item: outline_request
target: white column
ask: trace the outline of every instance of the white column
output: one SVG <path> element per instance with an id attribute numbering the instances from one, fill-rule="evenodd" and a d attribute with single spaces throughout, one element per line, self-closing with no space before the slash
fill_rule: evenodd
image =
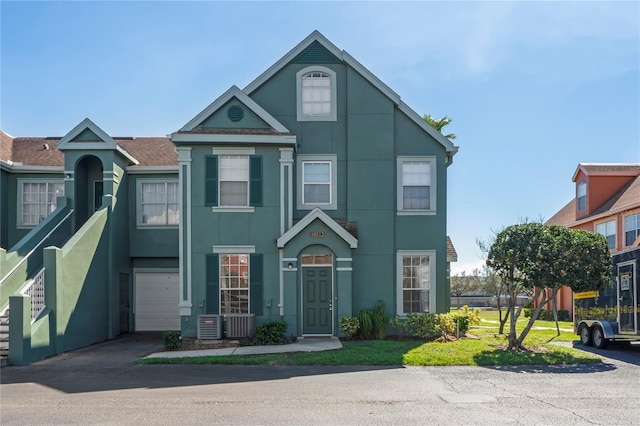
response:
<path id="1" fill-rule="evenodd" d="M 180 286 L 179 309 L 181 316 L 190 316 L 192 305 L 192 294 L 191 279 L 192 275 L 191 266 L 191 162 L 191 148 L 187 147 L 177 148 L 178 155 L 179 175 L 179 191 L 181 203 L 181 207 L 179 225 L 179 272 Z"/>

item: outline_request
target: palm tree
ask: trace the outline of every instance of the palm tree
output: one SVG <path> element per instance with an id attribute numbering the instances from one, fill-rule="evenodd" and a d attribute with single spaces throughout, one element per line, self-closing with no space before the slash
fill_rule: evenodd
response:
<path id="1" fill-rule="evenodd" d="M 425 114 L 423 117 L 424 120 L 436 130 L 442 134 L 442 129 L 448 125 L 452 122 L 452 118 L 445 116 L 439 119 L 435 118 L 429 114 Z M 443 136 L 451 141 L 455 139 L 456 135 L 452 133 Z"/>

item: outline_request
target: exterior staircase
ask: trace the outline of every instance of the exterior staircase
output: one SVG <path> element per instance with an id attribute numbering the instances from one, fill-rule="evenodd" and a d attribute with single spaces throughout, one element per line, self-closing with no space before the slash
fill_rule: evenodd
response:
<path id="1" fill-rule="evenodd" d="M 4 366 L 7 365 L 9 348 L 9 311 L 7 308 L 0 316 L 0 366 Z"/>

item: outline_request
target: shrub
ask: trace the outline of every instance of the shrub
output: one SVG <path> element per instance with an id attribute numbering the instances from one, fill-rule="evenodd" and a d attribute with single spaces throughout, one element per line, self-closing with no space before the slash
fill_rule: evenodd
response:
<path id="1" fill-rule="evenodd" d="M 355 316 L 358 320 L 360 325 L 357 336 L 362 339 L 383 339 L 386 333 L 386 327 L 388 323 L 388 317 L 383 300 L 379 300 L 374 308 L 370 310 L 362 310 L 357 312 Z"/>
<path id="2" fill-rule="evenodd" d="M 408 333 L 423 340 L 431 340 L 439 337 L 441 333 L 438 327 L 436 314 L 417 314 L 413 313 L 407 315 L 406 323 L 405 323 Z"/>
<path id="3" fill-rule="evenodd" d="M 396 333 L 398 337 L 402 337 L 406 335 L 408 331 L 407 323 L 401 319 L 397 314 L 390 322 L 391 326 L 396 330 Z"/>
<path id="4" fill-rule="evenodd" d="M 538 317 L 538 319 L 548 321 L 554 321 L 553 311 L 552 310 L 542 309 Z M 571 318 L 568 310 L 558 310 L 558 320 L 561 321 L 571 321 Z"/>
<path id="5" fill-rule="evenodd" d="M 258 345 L 264 345 L 285 344 L 285 335 L 287 328 L 287 323 L 283 320 L 277 320 L 268 322 L 256 328 L 256 341 Z"/>
<path id="6" fill-rule="evenodd" d="M 180 340 L 180 332 L 178 331 L 166 331 L 163 335 L 164 345 L 167 350 L 174 350 L 178 348 Z"/>
<path id="7" fill-rule="evenodd" d="M 481 322 L 480 313 L 480 309 L 476 308 L 471 310 L 468 305 L 464 305 L 456 314 L 457 314 L 468 317 L 469 319 L 469 324 L 472 325 L 479 325 Z"/>
<path id="8" fill-rule="evenodd" d="M 346 339 L 351 339 L 358 331 L 360 324 L 358 318 L 354 317 L 342 316 L 339 320 L 339 325 L 342 333 Z"/>

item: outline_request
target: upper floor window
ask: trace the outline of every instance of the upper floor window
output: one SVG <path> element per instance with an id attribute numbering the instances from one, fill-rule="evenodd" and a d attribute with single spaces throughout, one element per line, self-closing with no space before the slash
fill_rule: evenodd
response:
<path id="1" fill-rule="evenodd" d="M 616 220 L 610 220 L 612 221 L 603 222 L 596 225 L 596 232 L 606 237 L 608 244 L 609 249 L 612 250 L 616 248 Z"/>
<path id="2" fill-rule="evenodd" d="M 249 184 L 249 156 L 239 155 L 221 155 L 219 158 L 220 164 L 219 168 L 220 172 L 219 193 L 220 193 L 219 206 L 248 206 Z"/>
<path id="3" fill-rule="evenodd" d="M 317 207 L 327 210 L 333 210 L 337 209 L 337 169 L 337 155 L 298 155 L 297 160 L 297 180 L 298 184 L 297 199 L 297 208 L 300 210 L 307 210 Z"/>
<path id="4" fill-rule="evenodd" d="M 303 161 L 302 164 L 303 203 L 306 204 L 331 204 L 331 162 L 325 161 Z"/>
<path id="5" fill-rule="evenodd" d="M 625 217 L 625 246 L 631 246 L 640 235 L 640 213 L 636 213 Z"/>
<path id="6" fill-rule="evenodd" d="M 433 157 L 398 157 L 398 211 L 410 214 L 427 214 L 435 212 L 435 162 Z"/>
<path id="7" fill-rule="evenodd" d="M 578 184 L 577 191 L 577 199 L 578 211 L 581 211 L 586 209 L 586 186 L 587 186 L 586 182 L 581 182 Z"/>
<path id="8" fill-rule="evenodd" d="M 36 180 L 29 181 L 23 180 L 19 180 L 19 189 L 20 199 L 19 206 L 20 210 L 19 215 L 19 225 L 24 226 L 34 226 L 38 224 L 57 208 L 57 197 L 64 196 L 64 184 L 62 180 L 50 180 L 52 181 Z"/>
<path id="9" fill-rule="evenodd" d="M 310 67 L 302 70 L 297 73 L 297 117 L 299 121 L 334 121 L 337 119 L 336 94 L 336 73 L 331 69 L 324 67 Z"/>
<path id="10" fill-rule="evenodd" d="M 232 209 L 236 208 L 245 209 L 262 205 L 262 156 L 235 154 L 216 155 L 207 156 L 205 162 L 205 205 L 212 206 L 217 209 Z"/>
<path id="11" fill-rule="evenodd" d="M 179 200 L 178 181 L 174 180 L 166 181 L 142 179 L 138 181 L 138 226 L 156 226 L 179 225 Z"/>

